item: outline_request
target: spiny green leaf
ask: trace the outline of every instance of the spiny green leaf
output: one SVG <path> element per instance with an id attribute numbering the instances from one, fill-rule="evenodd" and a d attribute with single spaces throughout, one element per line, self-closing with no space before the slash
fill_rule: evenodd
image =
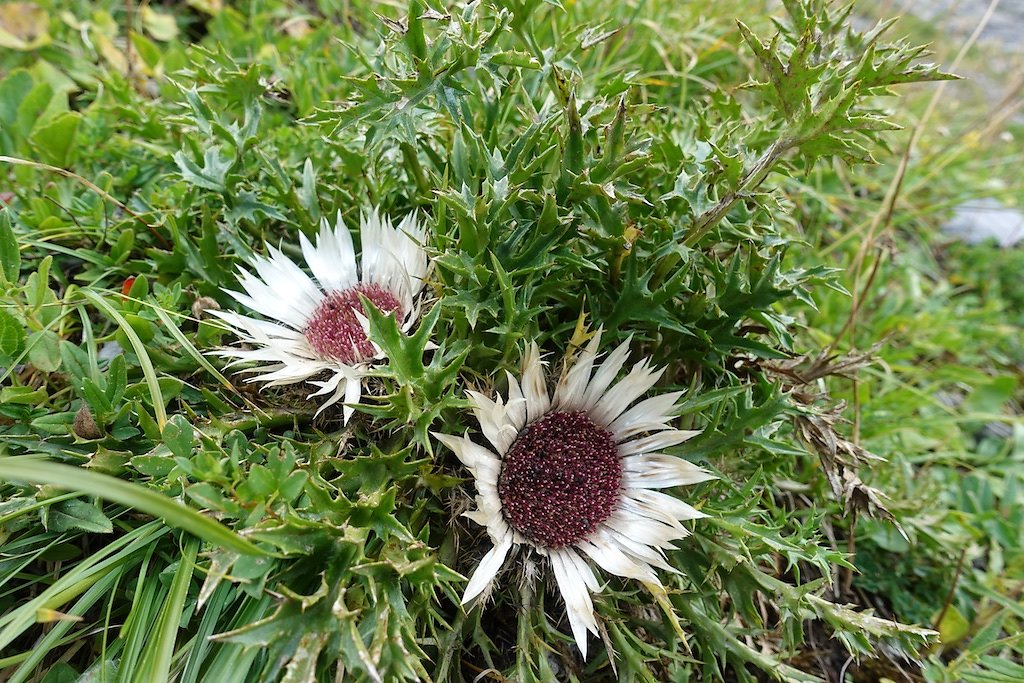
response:
<path id="1" fill-rule="evenodd" d="M 198 164 L 183 151 L 176 152 L 173 157 L 183 178 L 191 184 L 204 189 L 220 192 L 225 191 L 225 180 L 234 163 L 231 159 L 223 157 L 218 147 L 212 147 L 203 152 L 203 162 L 202 167 Z"/>

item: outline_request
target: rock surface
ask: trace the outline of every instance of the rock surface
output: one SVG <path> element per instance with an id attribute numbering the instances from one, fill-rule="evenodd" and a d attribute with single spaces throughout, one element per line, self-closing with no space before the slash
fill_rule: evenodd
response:
<path id="1" fill-rule="evenodd" d="M 1024 240 L 1024 214 L 1018 209 L 1005 206 L 995 198 L 985 198 L 964 203 L 955 208 L 952 218 L 943 225 L 943 231 L 948 234 L 970 244 L 974 244 L 994 240 L 1003 248 L 1011 247 Z"/>
<path id="2" fill-rule="evenodd" d="M 991 0 L 916 0 L 905 5 L 904 10 L 921 17 L 935 22 L 955 35 L 965 37 L 971 34 L 989 7 Z M 998 43 L 1009 52 L 1024 53 L 1024 44 L 1021 40 L 1021 35 L 1024 30 L 1024 0 L 1002 0 L 979 38 L 983 41 Z"/>

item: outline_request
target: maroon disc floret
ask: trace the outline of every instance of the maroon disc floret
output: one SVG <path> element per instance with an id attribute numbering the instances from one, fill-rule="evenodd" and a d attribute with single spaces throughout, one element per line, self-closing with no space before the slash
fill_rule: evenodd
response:
<path id="1" fill-rule="evenodd" d="M 611 433 L 595 424 L 586 413 L 555 411 L 528 425 L 520 434 L 504 456 L 498 482 L 498 493 L 507 522 L 536 545 L 549 548 L 559 548 L 573 544 L 585 538 L 612 514 L 620 498 L 622 467 Z"/>
<path id="2" fill-rule="evenodd" d="M 363 295 L 382 312 L 402 314 L 400 303 L 395 296 L 377 284 L 360 284 L 342 291 L 328 293 L 312 315 L 304 331 L 304 335 L 316 353 L 323 357 L 349 364 L 357 363 L 373 356 L 375 351 L 355 313 L 364 313 L 359 294 Z"/>

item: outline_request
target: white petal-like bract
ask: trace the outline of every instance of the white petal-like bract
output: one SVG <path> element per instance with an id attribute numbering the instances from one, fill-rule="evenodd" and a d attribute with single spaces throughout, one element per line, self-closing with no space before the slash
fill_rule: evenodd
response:
<path id="1" fill-rule="evenodd" d="M 262 319 L 228 311 L 212 311 L 246 346 L 216 349 L 212 354 L 232 359 L 228 366 L 256 363 L 238 371 L 251 374 L 245 381 L 277 386 L 306 382 L 318 389 L 309 394 L 310 399 L 326 396 L 316 412 L 343 401 L 343 419 L 348 423 L 362 394 L 362 385 L 369 368 L 384 356 L 378 346 L 366 338 L 367 323 L 361 307 L 360 295 L 397 313 L 402 330 L 409 330 L 420 314 L 418 301 L 431 265 L 424 247 L 427 233 L 414 214 L 407 215 L 396 229 L 389 219 L 374 211 L 364 213 L 361 222 L 362 259 L 357 259 L 353 240 L 339 212 L 333 228 L 324 218 L 314 244 L 303 234 L 299 246 L 312 278 L 278 248 L 267 246 L 268 256 L 255 256 L 248 263 L 255 272 L 239 267 L 239 283 L 243 291 L 225 290 L 232 297 Z"/>
<path id="2" fill-rule="evenodd" d="M 537 344 L 527 346 L 520 378 L 507 373 L 508 394 L 505 400 L 469 390 L 468 397 L 489 448 L 474 443 L 467 436 L 433 435 L 460 458 L 475 479 L 477 508 L 465 515 L 486 528 L 494 546 L 481 560 L 464 593 L 463 604 L 486 592 L 515 546 L 522 546 L 546 558 L 566 608 L 570 629 L 584 659 L 587 653 L 587 633 L 599 633 L 591 595 L 602 588 L 588 561 L 607 572 L 654 587 L 661 586 L 655 569 L 676 573 L 664 553 L 676 547 L 673 543 L 690 535 L 681 522 L 705 516 L 697 509 L 657 489 L 693 484 L 715 478 L 713 474 L 688 461 L 662 451 L 685 442 L 700 432 L 674 429 L 671 424 L 681 392 L 668 393 L 641 400 L 663 373 L 644 358 L 616 383 L 629 355 L 630 340 L 616 347 L 602 362 L 599 358 L 600 329 L 572 362 L 567 360 L 551 393 Z"/>

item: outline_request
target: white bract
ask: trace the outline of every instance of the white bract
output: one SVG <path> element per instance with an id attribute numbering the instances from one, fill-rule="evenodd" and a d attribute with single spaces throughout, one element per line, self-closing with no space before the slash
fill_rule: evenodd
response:
<path id="1" fill-rule="evenodd" d="M 359 267 L 351 235 L 339 213 L 333 229 L 325 218 L 315 244 L 300 236 L 301 249 L 312 278 L 278 249 L 268 245 L 269 256 L 255 256 L 250 263 L 256 274 L 239 267 L 239 282 L 245 292 L 226 290 L 236 300 L 265 319 L 224 311 L 209 311 L 223 320 L 246 346 L 213 351 L 218 355 L 234 359 L 231 364 L 257 363 L 240 371 L 255 374 L 246 380 L 276 387 L 305 381 L 319 388 L 310 397 L 329 395 L 317 412 L 344 399 L 344 422 L 348 421 L 361 397 L 363 379 L 370 367 L 385 357 L 380 347 L 367 338 L 367 324 L 360 296 L 366 297 L 381 311 L 396 314 L 403 332 L 409 330 L 419 315 L 418 301 L 430 264 L 424 248 L 426 233 L 413 214 L 408 216 L 396 227 L 376 211 L 362 214 L 360 226 L 361 253 Z"/>
<path id="2" fill-rule="evenodd" d="M 458 456 L 475 478 L 477 508 L 466 515 L 486 528 L 493 543 L 472 576 L 463 597 L 464 604 L 486 592 L 511 553 L 523 547 L 547 558 L 565 603 L 572 633 L 584 658 L 587 652 L 587 631 L 598 632 L 591 594 L 602 590 L 589 562 L 612 574 L 638 580 L 653 588 L 662 587 L 654 569 L 674 572 L 663 552 L 688 534 L 682 522 L 705 516 L 695 508 L 657 489 L 693 484 L 715 478 L 712 474 L 676 456 L 660 452 L 700 433 L 675 429 L 670 426 L 681 391 L 638 400 L 654 386 L 664 370 L 652 369 L 648 358 L 636 363 L 621 381 L 613 383 L 629 356 L 629 340 L 596 365 L 601 335 L 599 330 L 573 364 L 567 361 L 553 393 L 549 395 L 543 364 L 536 343 L 527 348 L 521 380 L 508 373 L 508 398 L 494 400 L 474 391 L 467 392 L 489 449 L 463 437 L 441 434 L 434 435 Z"/>

